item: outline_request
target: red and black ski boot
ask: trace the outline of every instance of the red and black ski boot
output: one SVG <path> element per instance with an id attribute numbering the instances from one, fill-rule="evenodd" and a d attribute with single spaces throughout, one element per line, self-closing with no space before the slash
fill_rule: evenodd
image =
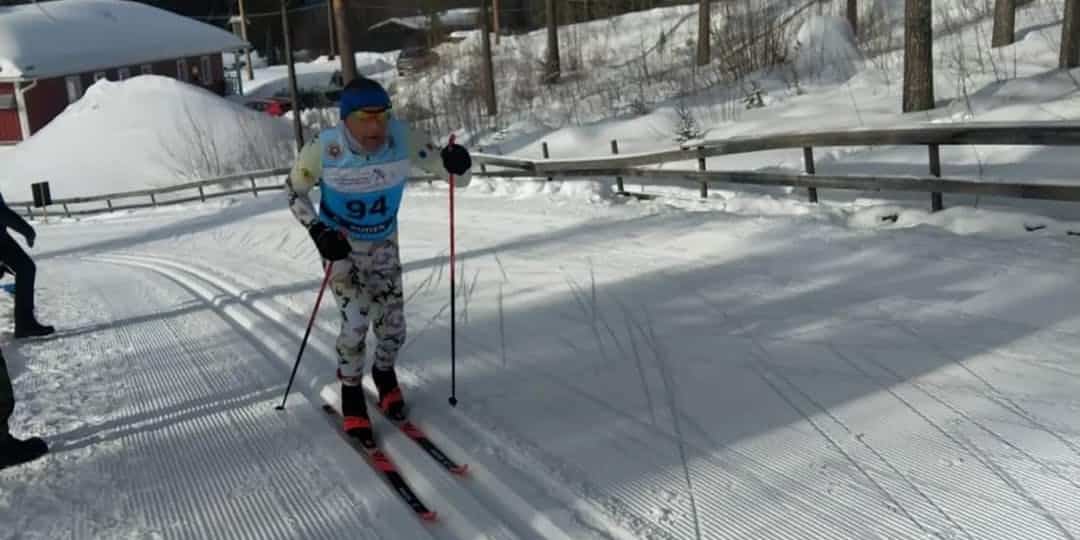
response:
<path id="1" fill-rule="evenodd" d="M 395 422 L 402 422 L 406 420 L 405 407 L 404 399 L 393 368 L 384 371 L 373 366 L 371 371 L 372 377 L 378 391 L 379 397 L 379 401 L 378 405 L 383 414 Z"/>
<path id="2" fill-rule="evenodd" d="M 374 449 L 376 445 L 372 424 L 368 415 L 363 389 L 360 385 L 348 385 L 342 382 L 341 389 L 341 398 L 343 422 L 343 429 L 351 437 L 356 439 L 367 449 Z"/>

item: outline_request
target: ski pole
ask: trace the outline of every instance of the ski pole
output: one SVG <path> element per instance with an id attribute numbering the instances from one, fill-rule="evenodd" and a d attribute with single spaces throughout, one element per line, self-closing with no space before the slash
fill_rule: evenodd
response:
<path id="1" fill-rule="evenodd" d="M 455 300 L 456 296 L 455 279 L 455 245 L 454 192 L 455 188 L 454 173 L 449 173 L 449 197 L 450 253 L 451 323 L 451 395 L 448 401 L 452 407 L 456 407 L 457 403 L 456 392 L 456 309 Z M 453 145 L 455 141 L 455 135 L 451 132 L 448 145 Z"/>
<path id="2" fill-rule="evenodd" d="M 317 296 L 316 302 L 304 335 L 301 344 L 282 402 L 276 409 L 280 411 L 284 409 L 289 392 L 293 383 L 305 348 L 312 329 L 315 318 L 317 314 L 322 297 L 331 276 L 333 266 L 333 262 L 329 262 L 326 266 L 325 274 Z"/>

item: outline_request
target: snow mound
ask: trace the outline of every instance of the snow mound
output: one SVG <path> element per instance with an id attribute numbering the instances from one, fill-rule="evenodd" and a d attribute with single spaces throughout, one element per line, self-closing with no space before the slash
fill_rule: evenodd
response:
<path id="1" fill-rule="evenodd" d="M 805 21 L 797 33 L 796 42 L 792 47 L 795 65 L 800 77 L 821 82 L 846 82 L 859 72 L 858 63 L 861 59 L 851 27 L 844 18 L 833 16 L 812 16 Z"/>
<path id="2" fill-rule="evenodd" d="M 515 199 L 524 199 L 541 196 L 547 196 L 552 199 L 563 200 L 587 201 L 591 203 L 602 203 L 612 200 L 613 192 L 609 183 L 593 180 L 556 180 L 549 182 L 545 179 L 510 179 L 473 176 L 467 188 L 470 192 L 493 195 Z"/>
<path id="3" fill-rule="evenodd" d="M 248 170 L 287 165 L 292 157 L 292 132 L 287 122 L 240 106 L 201 88 L 166 77 L 143 75 L 119 82 L 101 80 L 90 87 L 82 98 L 71 105 L 41 131 L 6 154 L 0 165 L 0 189 L 8 200 L 30 200 L 30 183 L 49 180 L 53 198 L 62 198 L 128 191 L 171 185 Z"/>

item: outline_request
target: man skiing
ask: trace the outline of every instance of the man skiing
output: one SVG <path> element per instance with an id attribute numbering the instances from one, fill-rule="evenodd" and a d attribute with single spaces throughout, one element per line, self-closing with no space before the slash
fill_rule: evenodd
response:
<path id="1" fill-rule="evenodd" d="M 471 167 L 471 156 L 465 148 L 453 143 L 441 149 L 438 158 L 428 136 L 393 116 L 391 100 L 385 89 L 373 79 L 358 77 L 345 86 L 340 97 L 340 124 L 324 130 L 302 150 L 285 183 L 290 210 L 308 231 L 324 261 L 331 265 L 329 283 L 343 319 L 336 345 L 339 363 L 337 375 L 341 383 L 341 405 L 345 431 L 369 448 L 376 444 L 361 387 L 369 323 L 377 339 L 371 376 L 379 393 L 379 409 L 396 422 L 405 420 L 404 400 L 394 369 L 397 353 L 405 341 L 406 327 L 397 224 L 397 213 L 412 164 L 432 174 L 466 175 Z M 315 186 L 320 185 L 320 204 L 318 214 L 308 194 Z"/>

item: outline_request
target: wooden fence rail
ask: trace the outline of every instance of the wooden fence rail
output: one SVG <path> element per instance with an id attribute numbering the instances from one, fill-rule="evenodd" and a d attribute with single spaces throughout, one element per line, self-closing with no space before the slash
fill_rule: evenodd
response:
<path id="1" fill-rule="evenodd" d="M 509 178 L 615 177 L 621 194 L 623 177 L 635 177 L 699 187 L 701 197 L 707 197 L 710 183 L 743 184 L 808 188 L 809 201 L 817 202 L 819 188 L 871 191 L 899 191 L 932 193 L 932 210 L 942 210 L 941 193 L 953 193 L 1064 201 L 1080 201 L 1080 185 L 1033 182 L 1008 182 L 942 177 L 939 147 L 943 145 L 1011 145 L 1080 146 L 1080 122 L 1052 122 L 978 123 L 937 124 L 882 128 L 867 128 L 798 132 L 697 141 L 672 149 L 636 154 L 620 154 L 617 141 L 611 141 L 611 156 L 565 160 L 551 159 L 547 142 L 542 143 L 542 159 L 530 160 L 477 152 L 473 157 L 479 168 L 473 175 Z M 289 172 L 286 168 L 253 171 L 159 188 L 53 200 L 53 205 L 60 205 L 66 217 L 190 202 L 251 193 L 256 198 L 261 192 L 282 190 L 280 178 Z M 813 156 L 814 148 L 841 146 L 891 146 L 914 145 L 928 147 L 928 176 L 910 175 L 817 175 Z M 710 157 L 781 149 L 802 149 L 805 173 L 747 171 L 708 171 L 705 160 Z M 31 201 L 13 201 L 8 204 L 14 209 L 25 209 L 25 215 L 33 219 L 36 213 Z M 696 169 L 652 168 L 674 162 L 696 162 Z M 163 199 L 162 195 L 192 191 L 199 194 Z M 72 209 L 72 206 L 104 203 L 104 207 Z M 411 180 L 431 182 L 442 178 L 419 176 Z M 272 178 L 279 181 L 261 186 L 258 181 Z M 113 203 L 128 199 L 144 199 L 119 205 Z"/>

